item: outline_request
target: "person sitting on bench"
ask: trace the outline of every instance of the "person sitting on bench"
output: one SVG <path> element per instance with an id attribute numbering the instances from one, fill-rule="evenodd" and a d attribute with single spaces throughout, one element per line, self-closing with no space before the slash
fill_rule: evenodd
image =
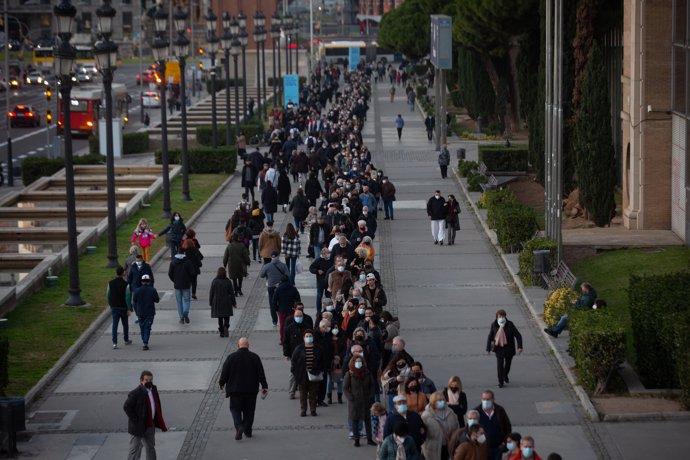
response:
<path id="1" fill-rule="evenodd" d="M 590 283 L 585 282 L 580 285 L 581 293 L 580 297 L 572 302 L 572 308 L 579 309 L 586 309 L 594 307 L 597 296 L 596 292 Z M 555 338 L 564 330 L 568 323 L 569 317 L 566 311 L 559 319 L 556 325 L 551 328 L 545 328 L 544 331 L 548 334 Z"/>

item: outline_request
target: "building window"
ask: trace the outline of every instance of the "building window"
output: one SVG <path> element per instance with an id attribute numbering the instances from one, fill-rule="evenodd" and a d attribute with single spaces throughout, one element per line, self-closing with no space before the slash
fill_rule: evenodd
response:
<path id="1" fill-rule="evenodd" d="M 131 4 L 131 0 L 121 0 L 121 3 L 124 4 L 128 5 Z"/>
<path id="2" fill-rule="evenodd" d="M 673 72 L 672 81 L 672 94 L 673 110 L 684 115 L 690 115 L 690 108 L 688 102 L 689 95 L 687 90 L 689 73 L 688 68 L 690 64 L 690 43 L 688 39 L 688 26 L 690 19 L 689 0 L 673 0 L 673 13 L 672 22 L 673 32 L 672 65 Z"/>
<path id="3" fill-rule="evenodd" d="M 92 17 L 90 12 L 83 12 L 81 13 L 82 21 L 81 19 L 82 32 L 87 33 L 91 32 L 92 28 Z"/>
<path id="4" fill-rule="evenodd" d="M 122 12 L 122 17 L 123 37 L 131 38 L 132 34 L 132 30 L 133 26 L 132 25 L 133 21 L 132 12 Z"/>

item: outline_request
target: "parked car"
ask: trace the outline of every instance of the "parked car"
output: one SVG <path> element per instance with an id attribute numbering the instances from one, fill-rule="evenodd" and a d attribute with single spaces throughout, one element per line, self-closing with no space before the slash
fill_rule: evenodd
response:
<path id="1" fill-rule="evenodd" d="M 145 107 L 160 107 L 160 98 L 158 92 L 149 91 L 143 93 L 141 97 L 142 97 L 142 105 Z"/>
<path id="2" fill-rule="evenodd" d="M 12 112 L 9 113 L 11 127 L 17 127 L 21 126 L 36 127 L 40 126 L 40 114 L 31 106 L 21 105 L 17 105 Z"/>
<path id="3" fill-rule="evenodd" d="M 152 70 L 148 69 L 143 71 L 141 75 L 137 74 L 136 77 L 136 81 L 137 85 L 141 85 L 143 83 L 160 83 L 161 81 L 160 77 Z"/>

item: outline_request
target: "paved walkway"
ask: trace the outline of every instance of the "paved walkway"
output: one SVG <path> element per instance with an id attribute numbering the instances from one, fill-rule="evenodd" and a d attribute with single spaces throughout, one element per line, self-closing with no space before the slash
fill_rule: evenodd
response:
<path id="1" fill-rule="evenodd" d="M 287 388 L 289 366 L 282 357 L 277 331 L 271 324 L 263 280 L 257 279 L 258 263 L 253 263 L 231 325 L 231 340 L 220 339 L 208 305 L 208 289 L 225 249 L 223 226 L 241 195 L 238 179 L 231 182 L 195 224 L 205 258 L 199 282 L 199 300 L 192 303 L 191 325 L 178 325 L 172 286 L 167 277 L 167 259 L 155 267 L 156 287 L 163 295 L 153 327 L 150 351 L 142 351 L 138 332 L 132 334 L 135 344 L 112 351 L 109 322 L 93 337 L 32 408 L 28 428 L 33 436 L 18 446 L 25 456 L 37 459 L 102 459 L 125 458 L 128 443 L 127 420 L 122 408 L 127 392 L 136 386 L 141 369 L 150 369 L 161 392 L 163 410 L 170 432 L 156 435 L 160 459 L 258 459 L 374 458 L 373 447 L 354 448 L 347 438 L 345 405 L 320 408 L 318 417 L 298 417 L 298 401 L 288 400 Z M 454 179 L 441 180 L 432 143 L 427 143 L 420 112 L 410 113 L 402 97 L 390 104 L 385 84 L 374 91 L 368 123 L 362 134 L 374 152 L 374 163 L 385 171 L 398 190 L 394 222 L 381 220 L 376 240 L 377 262 L 389 300 L 389 307 L 399 316 L 408 351 L 423 363 L 427 374 L 441 389 L 451 375 L 460 375 L 471 407 L 479 403 L 481 390 L 489 387 L 496 392 L 497 402 L 505 407 L 516 431 L 535 436 L 537 451 L 544 457 L 553 450 L 570 459 L 610 458 L 592 424 L 587 421 L 574 394 L 547 347 L 544 338 L 473 215 L 464 206 L 456 246 L 433 246 L 424 202 L 437 189 L 463 197 Z M 235 349 L 234 341 L 241 336 L 249 336 L 250 348 L 262 357 L 271 392 L 266 400 L 258 400 L 253 439 L 236 442 L 226 399 L 216 384 L 223 358 Z M 523 335 L 525 353 L 515 358 L 510 385 L 498 390 L 494 359 L 484 352 L 489 325 L 497 308 L 504 308 Z M 653 446 L 655 430 L 646 426 L 644 438 L 620 424 L 602 432 L 606 444 L 621 443 L 625 458 L 653 458 L 625 452 L 631 445 Z M 296 281 L 309 312 L 314 315 L 314 276 L 303 272 Z M 393 121 L 398 112 L 407 119 L 402 142 L 398 142 Z M 292 219 L 278 212 L 277 223 L 281 228 Z"/>

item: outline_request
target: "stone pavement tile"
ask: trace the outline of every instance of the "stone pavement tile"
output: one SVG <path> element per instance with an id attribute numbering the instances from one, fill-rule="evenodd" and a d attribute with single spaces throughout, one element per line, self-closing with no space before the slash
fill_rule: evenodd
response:
<path id="1" fill-rule="evenodd" d="M 460 288 L 438 287 L 433 289 L 433 296 L 430 296 L 429 290 L 412 287 L 405 287 L 396 289 L 399 306 L 413 306 L 417 304 L 428 304 L 431 299 L 434 305 L 469 305 L 482 304 L 487 306 L 491 312 L 494 306 L 499 308 L 505 305 L 511 305 L 515 303 L 515 297 L 509 290 L 507 285 L 503 286 L 488 285 L 485 287 L 464 287 Z"/>
<path id="2" fill-rule="evenodd" d="M 317 416 L 310 427 L 291 430 L 256 430 L 252 439 L 244 439 L 240 441 L 234 441 L 234 431 L 212 431 L 203 457 L 206 460 L 228 460 L 228 450 L 231 450 L 233 460 L 262 460 L 276 458 L 295 460 L 312 460 L 316 458 L 325 458 L 332 460 L 373 459 L 376 455 L 376 448 L 372 446 L 353 447 L 352 442 L 347 437 L 341 435 L 343 430 L 324 427 Z"/>
<path id="3" fill-rule="evenodd" d="M 690 420 L 682 421 L 657 421 L 600 423 L 596 425 L 596 430 L 601 433 L 614 444 L 606 447 L 625 459 L 638 459 L 687 458 L 687 454 L 683 454 L 685 441 L 690 431 Z"/>
<path id="4" fill-rule="evenodd" d="M 449 251 L 442 254 L 435 254 L 433 264 L 434 269 L 443 270 L 465 269 L 469 268 L 474 269 L 487 269 L 496 270 L 496 262 L 494 257 L 483 252 L 478 254 L 474 253 L 468 253 L 465 249 L 458 244 L 458 248 L 454 248 L 453 252 Z M 426 254 L 426 251 L 420 251 L 413 253 L 408 252 L 407 248 L 401 248 L 400 252 L 396 250 L 391 262 L 397 267 L 404 269 L 407 267 L 413 268 L 416 264 L 420 263 L 420 256 Z M 460 253 L 454 251 L 459 248 L 462 252 Z"/>
<path id="5" fill-rule="evenodd" d="M 127 392 L 135 387 L 139 383 L 136 375 L 128 387 L 123 387 L 124 391 L 112 394 L 95 394 L 55 395 L 41 405 L 39 411 L 50 410 L 68 410 L 74 408 L 78 408 L 76 415 L 67 429 L 75 431 L 91 431 L 96 427 L 100 432 L 113 431 L 127 431 L 127 416 L 121 408 L 127 397 Z M 203 396 L 203 392 L 182 393 L 161 391 L 161 403 L 165 420 L 169 428 L 177 427 L 181 429 L 186 429 L 192 421 Z M 154 379 L 157 385 L 162 383 L 155 374 Z M 120 408 L 115 411 L 109 408 Z M 99 388 L 93 388 L 94 392 Z"/>
<path id="6" fill-rule="evenodd" d="M 282 348 L 279 344 L 279 336 L 278 327 L 274 330 L 253 331 L 249 337 L 250 345 L 250 350 L 258 354 L 263 359 L 274 357 L 275 358 L 282 358 Z"/>
<path id="7" fill-rule="evenodd" d="M 155 361 L 131 361 L 127 362 L 77 363 L 56 389 L 54 393 L 91 392 L 96 391 L 105 392 L 120 391 L 133 388 L 132 381 L 136 382 L 142 370 L 147 369 L 153 372 L 156 384 L 161 391 L 174 390 L 207 390 L 212 373 L 218 368 L 219 360 L 187 361 L 177 362 Z"/>
<path id="8" fill-rule="evenodd" d="M 201 300 L 193 303 L 192 309 L 190 309 L 190 318 L 192 313 L 194 314 L 194 321 L 189 324 L 179 324 L 179 317 L 176 309 L 157 309 L 153 327 L 153 333 L 183 332 L 217 332 L 217 320 L 211 317 L 211 309 L 206 302 L 199 306 Z M 137 316 L 133 315 L 129 317 L 130 335 L 135 335 L 140 336 L 140 329 L 138 324 L 133 324 Z M 107 321 L 107 326 L 103 329 L 103 333 L 109 340 L 111 337 L 111 322 Z M 119 346 L 123 346 L 122 326 L 120 324 L 118 338 Z M 231 322 L 231 330 L 234 326 L 232 320 Z"/>
<path id="9" fill-rule="evenodd" d="M 71 433 L 67 434 L 49 434 L 33 435 L 28 442 L 22 442 L 17 446 L 20 453 L 20 458 L 26 457 L 35 460 L 55 460 L 56 458 L 67 459 L 67 456 L 76 440 L 79 438 L 80 434 L 76 433 Z"/>
<path id="10" fill-rule="evenodd" d="M 430 267 L 420 261 L 418 264 L 413 264 L 409 266 L 399 266 L 396 269 L 396 282 L 398 286 L 416 285 L 422 289 L 435 289 L 436 287 L 453 286 L 457 285 L 460 279 L 463 285 L 475 283 L 488 284 L 500 284 L 505 283 L 505 279 L 502 273 L 494 267 L 488 268 L 483 268 L 470 267 L 462 268 L 458 267 L 452 270 L 447 270 L 439 269 L 434 262 Z M 433 258 L 435 263 L 436 257 Z M 423 283 L 419 282 L 423 279 Z"/>
<path id="11" fill-rule="evenodd" d="M 411 327 L 424 328 L 437 326 L 446 327 L 469 327 L 483 329 L 488 334 L 490 324 L 493 320 L 493 311 L 487 310 L 485 305 L 440 306 L 432 305 L 417 305 L 413 306 L 398 307 L 398 317 L 404 318 L 401 322 L 403 335 L 405 330 Z M 507 313 L 510 320 L 514 322 L 518 330 L 522 331 L 526 326 L 528 320 L 521 314 L 520 308 L 515 304 L 502 307 Z M 408 324 L 406 318 L 410 318 L 412 324 Z"/>
<path id="12" fill-rule="evenodd" d="M 206 332 L 194 332 L 184 333 L 175 331 L 162 333 L 157 328 L 155 320 L 149 342 L 150 350 L 143 351 L 140 334 L 132 334 L 130 338 L 134 344 L 126 346 L 120 342 L 117 350 L 112 350 L 112 343 L 109 335 L 101 335 L 92 347 L 82 357 L 82 361 L 133 360 L 142 360 L 161 359 L 165 360 L 184 359 L 219 359 L 225 347 L 225 342 L 219 338 L 217 330 Z M 192 322 L 189 326 L 195 322 L 198 315 L 192 310 L 190 317 Z M 231 325 L 236 322 L 234 315 L 231 319 Z M 210 312 L 205 312 L 203 317 L 210 316 Z"/>
<path id="13" fill-rule="evenodd" d="M 158 431 L 156 434 L 156 444 L 157 458 L 164 459 L 176 459 L 187 433 L 184 431 L 169 431 L 165 433 Z M 129 444 L 130 435 L 126 433 L 109 433 L 105 442 L 93 460 L 110 460 L 118 458 L 124 458 Z M 141 456 L 144 458 L 145 454 Z M 73 460 L 68 458 L 67 460 Z"/>
<path id="14" fill-rule="evenodd" d="M 537 425 L 523 426 L 513 423 L 513 430 L 519 432 L 523 436 L 528 435 L 535 438 L 535 449 L 542 459 L 546 459 L 549 454 L 553 452 L 559 453 L 564 459 L 593 460 L 600 458 L 594 451 L 590 445 L 590 438 L 579 425 Z M 632 456 L 627 458 L 663 458 L 663 456 L 653 457 L 638 457 Z"/>

